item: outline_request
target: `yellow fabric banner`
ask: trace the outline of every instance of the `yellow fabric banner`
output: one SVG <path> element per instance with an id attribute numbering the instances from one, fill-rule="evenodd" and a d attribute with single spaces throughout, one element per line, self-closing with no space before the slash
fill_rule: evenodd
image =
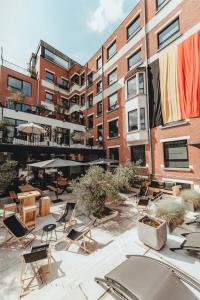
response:
<path id="1" fill-rule="evenodd" d="M 181 118 L 180 109 L 180 105 L 178 89 L 178 83 L 177 60 L 177 48 L 174 48 L 165 54 L 161 56 L 159 60 L 160 76 L 161 99 L 161 104 L 164 124 L 171 122 L 180 120 Z"/>

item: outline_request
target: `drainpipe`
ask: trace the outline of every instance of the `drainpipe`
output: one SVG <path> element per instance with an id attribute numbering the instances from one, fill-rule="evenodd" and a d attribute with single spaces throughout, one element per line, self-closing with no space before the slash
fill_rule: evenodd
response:
<path id="1" fill-rule="evenodd" d="M 102 63 L 102 140 L 103 150 L 105 150 L 105 136 L 104 132 L 105 134 L 104 125 L 105 116 L 104 113 L 104 48 L 103 45 L 101 49 Z"/>
<path id="2" fill-rule="evenodd" d="M 151 131 L 150 126 L 149 109 L 149 91 L 148 84 L 149 80 L 148 71 L 148 52 L 147 35 L 147 25 L 146 6 L 146 0 L 143 0 L 144 8 L 144 22 L 145 40 L 145 57 L 146 81 L 146 98 L 147 116 L 148 134 L 149 145 L 150 159 L 149 165 L 150 175 L 154 174 L 153 173 L 153 157 L 152 148 Z"/>

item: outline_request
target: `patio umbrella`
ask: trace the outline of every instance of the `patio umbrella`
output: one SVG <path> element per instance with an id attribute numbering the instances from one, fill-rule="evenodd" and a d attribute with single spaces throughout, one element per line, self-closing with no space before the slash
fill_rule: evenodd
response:
<path id="1" fill-rule="evenodd" d="M 36 124 L 32 123 L 26 123 L 24 124 L 19 124 L 21 125 L 17 126 L 17 130 L 25 133 L 32 134 L 39 134 L 37 135 L 45 134 L 46 132 L 46 130 L 42 127 Z"/>

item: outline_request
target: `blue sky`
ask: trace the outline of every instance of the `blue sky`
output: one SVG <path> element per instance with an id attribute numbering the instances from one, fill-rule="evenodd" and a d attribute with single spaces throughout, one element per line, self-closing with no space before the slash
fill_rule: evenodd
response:
<path id="1" fill-rule="evenodd" d="M 4 58 L 21 66 L 26 67 L 31 52 L 35 50 L 40 39 L 44 40 L 79 62 L 83 64 L 92 56 L 120 23 L 123 19 L 132 9 L 136 0 L 0 0 L 0 9 L 1 13 L 0 22 L 0 46 L 3 46 L 3 54 Z"/>

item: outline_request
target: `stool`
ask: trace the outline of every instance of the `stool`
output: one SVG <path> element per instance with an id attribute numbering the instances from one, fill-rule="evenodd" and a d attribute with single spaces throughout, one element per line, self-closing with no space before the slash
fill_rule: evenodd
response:
<path id="1" fill-rule="evenodd" d="M 56 224 L 49 224 L 45 226 L 44 225 L 42 234 L 41 238 L 41 242 L 43 242 L 43 236 L 45 232 L 46 234 L 46 244 L 49 241 L 57 241 L 57 236 L 55 228 L 56 230 Z M 52 239 L 52 234 L 54 231 L 55 239 Z M 48 235 L 50 232 L 50 239 L 48 239 Z"/>
<path id="2" fill-rule="evenodd" d="M 50 214 L 50 197 L 41 197 L 39 205 L 39 215 L 42 217 L 47 215 Z"/>
<path id="3" fill-rule="evenodd" d="M 4 220 L 6 216 L 6 212 L 13 211 L 15 214 L 17 211 L 17 207 L 16 203 L 13 203 L 9 204 L 5 204 L 3 210 L 3 216 Z"/>
<path id="4" fill-rule="evenodd" d="M 36 226 L 36 220 L 37 206 L 35 205 L 29 205 L 31 206 L 26 206 L 22 207 L 22 220 L 25 225 L 29 228 L 32 228 Z"/>

